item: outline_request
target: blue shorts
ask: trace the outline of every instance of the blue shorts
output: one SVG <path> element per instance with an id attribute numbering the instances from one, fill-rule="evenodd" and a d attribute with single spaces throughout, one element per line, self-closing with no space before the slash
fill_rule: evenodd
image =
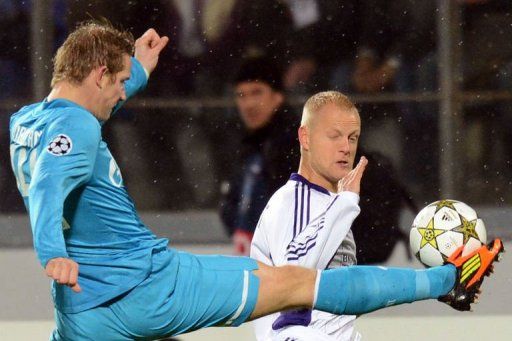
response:
<path id="1" fill-rule="evenodd" d="M 199 256 L 168 249 L 152 255 L 153 268 L 149 277 L 139 285 L 127 293 L 107 303 L 89 310 L 74 314 L 55 311 L 56 327 L 50 340 L 131 340 L 141 338 L 160 338 L 179 334 L 210 326 L 237 326 L 246 321 L 255 307 L 258 295 L 259 279 L 251 272 L 259 267 L 256 261 L 246 257 L 214 256 Z"/>

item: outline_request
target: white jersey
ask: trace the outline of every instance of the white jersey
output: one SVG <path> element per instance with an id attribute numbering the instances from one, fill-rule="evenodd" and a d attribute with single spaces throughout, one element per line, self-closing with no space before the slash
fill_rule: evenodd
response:
<path id="1" fill-rule="evenodd" d="M 352 192 L 331 193 L 325 189 L 308 181 L 298 174 L 293 173 L 288 182 L 273 195 L 261 215 L 251 245 L 251 257 L 268 265 L 281 266 L 287 264 L 299 265 L 309 268 L 324 269 L 356 264 L 356 248 L 350 227 L 360 211 L 358 204 L 360 195 Z M 254 321 L 257 341 L 278 340 L 278 333 L 294 325 L 307 326 L 333 340 L 350 340 L 352 334 L 355 315 L 335 315 L 315 310 L 302 310 L 267 316 Z"/>

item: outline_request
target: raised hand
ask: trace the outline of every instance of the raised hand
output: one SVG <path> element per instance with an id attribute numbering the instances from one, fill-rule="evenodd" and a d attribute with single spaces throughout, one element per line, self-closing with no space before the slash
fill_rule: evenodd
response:
<path id="1" fill-rule="evenodd" d="M 142 36 L 135 41 L 135 52 L 134 56 L 150 74 L 154 70 L 158 62 L 159 55 L 163 48 L 168 44 L 169 38 L 165 36 L 160 37 L 156 31 L 151 28 L 146 31 Z"/>
<path id="2" fill-rule="evenodd" d="M 72 260 L 68 258 L 52 258 L 47 264 L 45 270 L 47 276 L 55 280 L 57 283 L 69 286 L 73 291 L 77 292 L 81 292 L 81 288 L 78 282 L 78 264 Z"/>
<path id="3" fill-rule="evenodd" d="M 338 192 L 344 191 L 348 191 L 353 192 L 359 194 L 360 192 L 360 185 L 363 174 L 367 164 L 368 164 L 368 160 L 363 156 L 362 156 L 356 167 L 352 170 L 343 178 L 338 182 Z"/>

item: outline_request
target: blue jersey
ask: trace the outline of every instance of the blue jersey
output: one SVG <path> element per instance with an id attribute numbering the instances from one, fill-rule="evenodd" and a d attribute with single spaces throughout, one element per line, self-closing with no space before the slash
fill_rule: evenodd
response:
<path id="1" fill-rule="evenodd" d="M 157 239 L 141 221 L 126 190 L 118 167 L 101 135 L 101 124 L 89 111 L 73 102 L 63 99 L 56 99 L 26 106 L 10 118 L 10 142 L 11 160 L 18 187 L 30 216 L 34 247 L 43 268 L 51 258 L 68 257 L 79 263 L 79 283 L 83 292 L 76 294 L 69 287 L 53 283 L 52 293 L 56 308 L 65 313 L 79 312 L 99 305 L 133 288 L 145 279 L 151 271 L 151 255 L 155 250 L 167 247 L 168 241 L 164 239 Z M 145 72 L 139 62 L 132 58 L 131 78 L 126 82 L 126 93 L 128 98 L 145 87 L 147 80 Z"/>

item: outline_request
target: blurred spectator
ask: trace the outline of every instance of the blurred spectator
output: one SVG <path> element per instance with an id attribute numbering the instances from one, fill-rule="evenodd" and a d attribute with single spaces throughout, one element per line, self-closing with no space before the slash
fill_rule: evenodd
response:
<path id="1" fill-rule="evenodd" d="M 147 21 L 140 13 L 146 13 L 157 29 L 167 33 L 171 38 L 170 45 L 161 57 L 161 70 L 150 91 L 153 95 L 178 97 L 195 95 L 204 96 L 217 96 L 225 94 L 227 84 L 226 80 L 232 77 L 244 56 L 266 54 L 278 60 L 284 55 L 284 38 L 291 25 L 291 19 L 286 7 L 279 0 L 263 0 L 259 1 L 243 0 L 210 0 L 206 1 L 194 0 L 153 0 L 149 1 L 136 1 L 135 19 Z"/>
<path id="2" fill-rule="evenodd" d="M 262 0 L 258 1 L 246 0 L 208 0 L 204 6 L 201 19 L 206 52 L 202 60 L 205 76 L 209 78 L 215 78 L 225 81 L 227 76 L 230 80 L 238 68 L 243 58 L 265 55 L 277 62 L 283 59 L 286 52 L 285 39 L 292 25 L 290 13 L 282 1 L 274 0 Z M 212 94 L 212 88 L 208 94 Z"/>
<path id="3" fill-rule="evenodd" d="M 202 97 L 225 96 L 228 89 L 227 79 L 231 79 L 244 56 L 267 54 L 275 60 L 280 60 L 284 49 L 283 38 L 290 24 L 290 18 L 286 8 L 277 0 L 252 1 L 248 0 L 218 0 L 200 1 L 176 0 L 165 2 L 164 11 L 167 16 L 162 28 L 173 31 L 170 47 L 163 53 L 161 61 L 162 72 L 153 81 L 154 89 L 150 92 L 163 97 L 194 96 Z M 166 150 L 177 154 L 178 162 L 172 162 L 174 168 L 180 165 L 183 170 L 178 178 L 188 186 L 196 206 L 207 206 L 217 199 L 216 190 L 225 171 L 225 166 L 217 161 L 223 157 L 211 141 L 221 139 L 225 133 L 224 128 L 231 126 L 223 110 L 210 109 L 167 113 L 159 119 L 158 128 L 152 128 L 152 139 L 157 138 L 171 143 Z M 173 120 L 167 119 L 172 114 Z M 158 161 L 166 159 L 162 156 Z"/>
<path id="4" fill-rule="evenodd" d="M 353 80 L 356 90 L 363 93 L 373 93 L 385 90 L 395 90 L 407 92 L 413 90 L 411 80 L 405 80 L 401 78 L 409 76 L 412 68 L 420 68 L 417 62 L 433 51 L 436 35 L 435 24 L 436 20 L 435 11 L 437 5 L 435 1 L 409 0 L 386 1 L 372 0 L 363 0 L 361 4 L 364 15 L 362 19 L 363 25 Z"/>
<path id="5" fill-rule="evenodd" d="M 241 149 L 233 156 L 232 161 L 238 171 L 229 182 L 223 183 L 221 192 L 223 196 L 220 209 L 221 218 L 228 233 L 232 236 L 236 254 L 248 255 L 253 234 L 260 215 L 271 195 L 288 180 L 289 174 L 298 167 L 298 162 L 300 154 L 297 139 L 297 131 L 299 124 L 299 118 L 289 107 L 286 102 L 281 81 L 282 74 L 276 65 L 270 60 L 263 58 L 253 58 L 244 63 L 235 77 L 234 86 L 237 107 L 245 129 L 244 135 L 241 142 Z M 239 160 L 234 159 L 238 156 Z"/>
<path id="6" fill-rule="evenodd" d="M 306 93 L 310 91 L 317 91 L 323 88 L 330 88 L 348 92 L 350 84 L 350 76 L 358 42 L 361 21 L 359 0 L 284 0 L 291 12 L 293 21 L 293 30 L 289 37 L 287 42 L 289 53 L 286 57 L 287 65 L 284 76 L 284 84 L 287 90 L 297 93 Z"/>
<path id="7" fill-rule="evenodd" d="M 401 93 L 428 91 L 435 91 L 434 86 L 430 80 L 437 74 L 436 65 L 428 59 L 435 47 L 436 29 L 436 1 L 410 0 L 385 1 L 373 0 L 364 0 L 362 4 L 363 8 L 363 28 L 353 80 L 356 91 L 363 93 L 372 94 L 384 91 L 397 91 Z M 397 113 L 392 117 L 401 130 L 398 136 L 403 151 L 401 163 L 402 173 L 405 177 L 405 182 L 411 189 L 414 195 L 423 199 L 430 194 L 435 196 L 438 180 L 437 154 L 432 151 L 438 150 L 438 129 L 437 110 L 429 103 L 401 102 L 396 104 L 382 104 L 373 108 L 373 116 L 388 116 L 388 111 Z"/>
<path id="8" fill-rule="evenodd" d="M 363 0 L 359 2 L 360 35 L 357 47 L 357 53 L 353 59 L 354 67 L 348 74 L 348 80 L 353 92 L 372 95 L 385 91 L 394 91 L 399 70 L 411 60 L 415 60 L 414 55 L 419 49 L 409 48 L 408 33 L 414 29 L 408 26 L 412 26 L 410 8 L 410 1 L 404 0 L 391 1 Z M 366 132 L 360 142 L 362 146 L 369 150 L 375 150 L 387 156 L 396 164 L 402 164 L 402 153 L 395 152 L 403 146 L 399 124 L 398 103 L 367 103 L 360 106 Z M 382 139 L 386 139 L 386 144 L 382 143 Z"/>
<path id="9" fill-rule="evenodd" d="M 280 0 L 263 0 L 259 1 L 245 0 L 211 0 L 203 2 L 203 6 L 196 19 L 200 29 L 204 52 L 199 59 L 197 69 L 194 73 L 195 81 L 195 95 L 203 97 L 221 96 L 230 98 L 232 91 L 226 81 L 234 78 L 236 72 L 240 67 L 243 58 L 254 57 L 265 55 L 276 64 L 281 62 L 286 52 L 285 39 L 291 27 L 291 17 L 287 8 Z M 199 111 L 195 119 L 201 122 L 196 132 L 196 139 L 191 143 L 209 150 L 201 155 L 209 155 L 209 161 L 203 161 L 192 167 L 197 169 L 204 168 L 208 162 L 211 166 L 207 171 L 214 178 L 208 183 L 218 189 L 220 183 L 227 178 L 225 161 L 230 162 L 229 155 L 222 149 L 215 147 L 220 141 L 226 141 L 226 130 L 231 130 L 234 122 L 233 118 L 237 116 L 234 110 L 227 111 L 222 108 L 210 108 Z M 206 188 L 206 180 L 198 187 Z M 203 176 L 198 178 L 208 179 Z"/>

